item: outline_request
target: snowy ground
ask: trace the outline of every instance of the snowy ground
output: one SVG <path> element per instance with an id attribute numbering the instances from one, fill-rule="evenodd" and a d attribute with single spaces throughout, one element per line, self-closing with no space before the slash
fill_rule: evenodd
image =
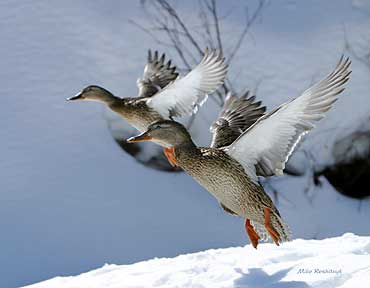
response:
<path id="1" fill-rule="evenodd" d="M 167 257 L 210 249 L 245 245 L 248 241 L 243 228 L 243 220 L 225 214 L 211 196 L 187 175 L 162 173 L 142 166 L 120 150 L 111 137 L 105 120 L 106 110 L 96 103 L 66 103 L 64 98 L 72 96 L 88 83 L 102 85 L 118 95 L 136 95 L 135 83 L 142 71 L 148 48 L 166 50 L 127 22 L 131 19 L 141 19 L 139 1 L 45 1 L 15 1 L 5 0 L 0 2 L 1 67 L 0 72 L 0 172 L 1 182 L 0 205 L 0 287 L 13 287 L 33 283 L 59 275 L 73 275 L 99 267 L 105 263 L 128 264 L 156 257 Z M 349 39 L 358 49 L 369 47 L 369 1 L 334 1 L 292 1 L 271 1 L 262 17 L 253 28 L 239 58 L 231 68 L 230 78 L 244 88 L 254 87 L 261 81 L 257 95 L 270 109 L 295 96 L 311 83 L 331 70 L 344 50 L 343 27 L 346 27 Z M 324 180 L 322 187 L 315 187 L 305 194 L 301 192 L 310 180 L 309 173 L 303 177 L 284 177 L 273 182 L 281 195 L 277 204 L 283 216 L 290 225 L 295 238 L 319 239 L 341 235 L 348 231 L 362 235 L 369 235 L 370 199 L 361 202 L 341 196 Z M 347 89 L 328 116 L 313 133 L 308 136 L 305 144 L 324 165 L 332 160 L 330 146 L 337 138 L 356 128 L 370 114 L 370 73 L 366 66 L 354 59 L 352 67 L 353 71 Z M 203 129 L 190 131 L 200 144 L 206 145 L 210 137 L 200 137 L 217 114 L 214 104 L 209 100 L 202 109 L 196 126 Z M 224 21 L 226 35 L 233 35 L 241 25 L 231 16 Z M 183 4 L 183 17 L 194 17 L 191 7 Z M 228 12 L 228 1 L 220 1 L 220 10 Z"/>
<path id="2" fill-rule="evenodd" d="M 26 288 L 73 288 L 77 287 L 102 288 L 119 288 L 160 287 L 164 288 L 177 287 L 210 287 L 214 288 L 225 287 L 294 288 L 316 287 L 321 288 L 339 288 L 370 287 L 370 237 L 362 237 L 347 233 L 340 237 L 318 240 L 306 240 L 298 239 L 278 247 L 272 244 L 261 244 L 256 251 L 250 244 L 244 247 L 208 250 L 203 252 L 178 256 L 174 258 L 160 258 L 128 265 L 105 265 L 101 268 L 77 276 L 65 277 L 57 277 L 47 281 L 28 286 Z"/>

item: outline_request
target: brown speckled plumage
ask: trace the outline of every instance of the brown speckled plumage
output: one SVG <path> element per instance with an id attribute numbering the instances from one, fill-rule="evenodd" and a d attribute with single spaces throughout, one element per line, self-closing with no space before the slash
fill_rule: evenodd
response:
<path id="1" fill-rule="evenodd" d="M 150 124 L 157 121 L 164 120 L 164 118 L 156 111 L 147 106 L 146 103 L 147 98 L 124 98 L 122 99 L 118 99 L 111 104 L 109 104 L 110 109 L 118 114 L 139 131 L 145 131 Z"/>
<path id="2" fill-rule="evenodd" d="M 262 187 L 252 181 L 245 172 L 242 166 L 223 151 L 215 148 L 198 148 L 190 140 L 185 144 L 175 147 L 174 151 L 176 159 L 178 165 L 214 196 L 230 213 L 245 217 L 257 224 L 256 230 L 259 230 L 261 238 L 266 235 L 264 227 L 264 207 L 271 208 L 271 223 L 273 228 L 278 232 L 281 237 L 281 241 L 289 241 L 290 231 L 280 216 L 279 212 L 268 195 L 264 191 Z"/>
<path id="3" fill-rule="evenodd" d="M 259 231 L 261 239 L 266 239 L 268 234 L 264 227 L 265 219 L 264 208 L 269 208 L 270 212 L 271 227 L 280 235 L 277 241 L 281 242 L 289 240 L 290 231 L 287 225 L 283 222 L 277 209 L 274 205 L 271 199 L 264 191 L 262 186 L 258 183 L 252 181 L 241 164 L 225 152 L 224 148 L 198 147 L 194 144 L 189 133 L 183 125 L 174 121 L 165 120 L 154 123 L 149 126 L 147 131 L 135 137 L 128 139 L 129 142 L 141 141 L 145 141 L 149 140 L 159 142 L 167 147 L 173 147 L 173 153 L 176 160 L 176 164 L 180 167 L 213 195 L 224 209 L 228 213 L 244 217 L 253 221 L 255 229 Z"/>

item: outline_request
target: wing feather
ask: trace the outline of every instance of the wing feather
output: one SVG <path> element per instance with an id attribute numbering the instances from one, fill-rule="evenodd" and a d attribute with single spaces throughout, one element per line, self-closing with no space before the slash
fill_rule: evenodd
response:
<path id="1" fill-rule="evenodd" d="M 261 101 L 255 101 L 255 96 L 249 96 L 249 91 L 247 91 L 240 97 L 238 97 L 229 92 L 227 96 L 223 107 L 217 120 L 211 125 L 210 130 L 213 135 L 211 145 L 214 148 L 219 148 L 227 146 L 234 142 L 238 137 L 261 117 L 263 116 L 266 109 L 266 107 L 261 105 Z"/>
<path id="2" fill-rule="evenodd" d="M 178 77 L 178 73 L 176 71 L 176 67 L 171 66 L 171 59 L 166 64 L 165 60 L 165 56 L 164 52 L 159 58 L 158 50 L 153 53 L 149 49 L 147 63 L 144 69 L 143 77 L 137 80 L 137 85 L 139 89 L 139 97 L 148 97 L 152 96 L 173 81 Z"/>
<path id="3" fill-rule="evenodd" d="M 207 49 L 201 62 L 183 78 L 179 78 L 171 84 L 148 100 L 147 105 L 157 111 L 164 117 L 181 116 L 191 114 L 197 106 L 199 106 L 203 104 L 208 94 L 214 92 L 223 82 L 227 73 L 227 65 L 221 55 L 215 51 L 209 51 Z"/>
<path id="4" fill-rule="evenodd" d="M 229 146 L 225 148 L 226 153 L 241 163 L 250 177 L 257 181 L 257 176 L 263 176 L 282 175 L 286 162 L 304 135 L 314 127 L 315 121 L 319 121 L 332 106 L 334 102 L 338 99 L 338 95 L 344 90 L 343 85 L 348 81 L 351 71 L 348 70 L 351 62 L 348 58 L 344 60 L 342 56 L 335 69 L 323 80 L 314 85 L 302 93 L 302 95 L 289 102 L 282 105 L 267 115 L 262 117 L 239 137 L 236 141 Z"/>

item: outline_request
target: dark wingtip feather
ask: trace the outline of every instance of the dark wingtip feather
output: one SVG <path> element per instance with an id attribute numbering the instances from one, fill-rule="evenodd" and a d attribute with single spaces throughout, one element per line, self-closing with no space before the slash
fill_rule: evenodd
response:
<path id="1" fill-rule="evenodd" d="M 162 63 L 164 63 L 165 57 L 165 53 L 163 53 L 160 58 L 159 62 Z"/>
<path id="2" fill-rule="evenodd" d="M 150 48 L 148 51 L 148 59 L 147 59 L 149 63 L 152 61 L 152 53 Z"/>

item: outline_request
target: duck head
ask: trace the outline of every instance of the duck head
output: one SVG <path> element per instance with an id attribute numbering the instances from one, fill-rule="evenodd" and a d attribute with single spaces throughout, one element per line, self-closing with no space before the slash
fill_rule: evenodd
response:
<path id="1" fill-rule="evenodd" d="M 78 100 L 82 101 L 86 100 L 104 102 L 104 103 L 108 103 L 114 99 L 115 98 L 112 93 L 111 93 L 107 90 L 101 87 L 94 85 L 90 85 L 85 88 L 73 97 L 68 98 L 65 100 L 70 101 L 78 101 Z"/>
<path id="2" fill-rule="evenodd" d="M 130 138 L 126 140 L 129 143 L 137 142 L 150 141 L 154 142 L 162 146 L 169 148 L 189 143 L 193 143 L 190 135 L 185 127 L 181 124 L 177 122 L 170 120 L 162 120 L 153 123 L 148 127 L 146 131 L 136 136 Z"/>

